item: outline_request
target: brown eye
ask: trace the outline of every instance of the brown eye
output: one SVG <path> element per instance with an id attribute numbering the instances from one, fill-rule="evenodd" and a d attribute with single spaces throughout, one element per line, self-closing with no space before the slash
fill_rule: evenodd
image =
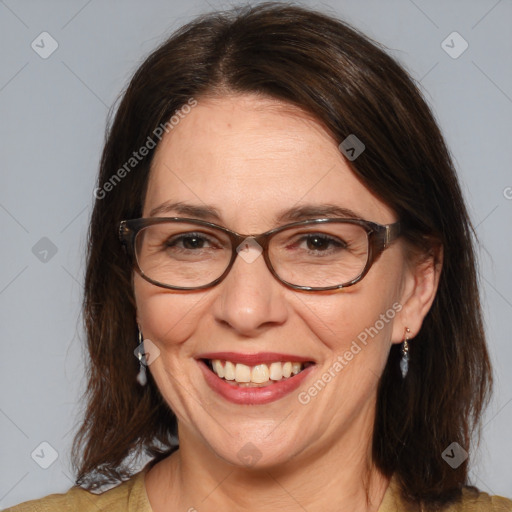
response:
<path id="1" fill-rule="evenodd" d="M 198 234 L 189 234 L 185 235 L 181 235 L 172 239 L 167 242 L 167 247 L 175 247 L 181 244 L 182 248 L 191 250 L 204 248 L 204 243 L 209 243 L 208 239 Z"/>

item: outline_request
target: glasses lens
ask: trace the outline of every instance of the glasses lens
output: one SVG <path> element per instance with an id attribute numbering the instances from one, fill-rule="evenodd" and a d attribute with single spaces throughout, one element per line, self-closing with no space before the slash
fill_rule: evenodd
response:
<path id="1" fill-rule="evenodd" d="M 336 286 L 350 282 L 359 276 L 365 268 L 368 258 L 368 237 L 365 229 L 357 224 L 336 223 L 317 224 L 295 227 L 281 231 L 272 238 L 269 247 L 269 256 L 275 271 L 279 277 L 293 285 L 318 288 Z"/>
<path id="2" fill-rule="evenodd" d="M 166 285 L 187 288 L 192 288 L 207 285 L 220 277 L 228 266 L 232 254 L 230 239 L 223 231 L 184 222 L 164 222 L 146 227 L 138 232 L 135 243 L 137 263 L 142 273 L 154 281 Z"/>

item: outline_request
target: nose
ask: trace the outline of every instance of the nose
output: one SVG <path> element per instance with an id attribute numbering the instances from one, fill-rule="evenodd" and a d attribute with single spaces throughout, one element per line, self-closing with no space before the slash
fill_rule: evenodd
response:
<path id="1" fill-rule="evenodd" d="M 217 321 L 245 336 L 254 336 L 262 333 L 265 329 L 283 324 L 286 320 L 288 313 L 284 286 L 276 280 L 267 267 L 262 254 L 258 254 L 257 247 L 247 245 L 245 249 L 239 253 L 228 275 L 218 286 L 218 296 L 214 303 L 214 315 Z"/>

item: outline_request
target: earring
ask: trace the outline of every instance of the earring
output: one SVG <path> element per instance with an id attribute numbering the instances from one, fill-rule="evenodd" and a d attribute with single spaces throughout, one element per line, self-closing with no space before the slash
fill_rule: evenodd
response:
<path id="1" fill-rule="evenodd" d="M 141 386 L 145 386 L 147 382 L 145 359 L 143 340 L 143 337 L 139 326 L 138 329 L 138 338 L 139 344 L 136 350 L 136 354 L 140 364 L 140 368 L 136 378 L 138 382 Z"/>
<path id="2" fill-rule="evenodd" d="M 402 346 L 402 358 L 400 362 L 400 367 L 402 374 L 402 378 L 406 379 L 405 378 L 408 372 L 409 360 L 409 350 L 408 339 L 409 341 L 408 335 L 411 331 L 407 326 L 405 329 L 404 338 Z"/>

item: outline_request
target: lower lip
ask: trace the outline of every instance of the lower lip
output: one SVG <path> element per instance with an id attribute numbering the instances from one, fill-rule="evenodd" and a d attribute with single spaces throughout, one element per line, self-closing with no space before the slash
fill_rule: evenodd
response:
<path id="1" fill-rule="evenodd" d="M 235 404 L 252 405 L 257 405 L 269 403 L 280 399 L 297 389 L 302 382 L 309 374 L 315 365 L 310 366 L 294 376 L 262 387 L 243 387 L 230 384 L 216 375 L 207 365 L 203 360 L 197 360 L 209 387 L 227 400 Z"/>

